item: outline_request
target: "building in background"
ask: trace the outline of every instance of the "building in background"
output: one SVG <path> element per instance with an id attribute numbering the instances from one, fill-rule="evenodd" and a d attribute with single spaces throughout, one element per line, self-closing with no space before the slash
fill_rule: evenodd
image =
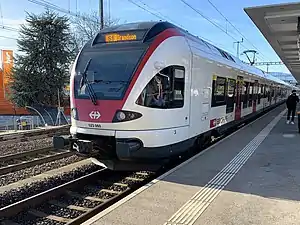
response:
<path id="1" fill-rule="evenodd" d="M 13 55 L 13 51 L 11 50 L 1 50 L 0 77 L 0 115 L 28 115 L 29 113 L 26 109 L 22 108 L 15 107 L 15 105 L 10 101 L 9 100 L 9 91 L 8 86 L 10 82 L 12 82 L 10 75 L 11 70 L 13 67 L 14 60 Z"/>
<path id="2" fill-rule="evenodd" d="M 8 116 L 15 115 L 26 115 L 30 114 L 30 112 L 24 108 L 20 108 L 16 107 L 15 106 L 9 99 L 9 89 L 8 87 L 10 82 L 14 82 L 13 81 L 10 76 L 10 73 L 12 69 L 14 64 L 14 60 L 13 56 L 14 52 L 11 50 L 1 50 L 0 67 L 0 115 L 10 115 Z M 66 99 L 67 105 L 62 106 L 64 114 L 69 115 L 70 115 L 70 107 L 68 103 L 69 101 L 69 86 L 66 86 L 64 91 L 67 96 L 66 95 Z M 52 106 L 55 107 L 57 106 Z"/>

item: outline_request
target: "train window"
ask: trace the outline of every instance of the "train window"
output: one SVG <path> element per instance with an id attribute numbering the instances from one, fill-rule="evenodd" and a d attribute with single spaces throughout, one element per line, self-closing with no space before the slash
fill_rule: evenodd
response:
<path id="1" fill-rule="evenodd" d="M 218 48 L 217 49 L 221 55 L 225 58 L 234 62 L 236 61 L 226 52 Z"/>
<path id="2" fill-rule="evenodd" d="M 230 113 L 233 112 L 234 108 L 235 98 L 236 80 L 232 79 L 229 78 L 227 82 L 227 94 L 226 105 L 227 103 L 226 108 L 226 113 Z"/>
<path id="3" fill-rule="evenodd" d="M 266 84 L 265 86 L 264 91 L 264 98 L 267 98 L 268 96 L 268 92 L 269 88 Z"/>
<path id="4" fill-rule="evenodd" d="M 282 92 L 282 96 L 280 97 L 285 98 L 287 93 L 286 89 L 283 89 Z"/>
<path id="5" fill-rule="evenodd" d="M 236 61 L 231 57 L 233 56 L 231 56 L 226 52 L 223 53 L 227 56 L 228 59 L 234 62 Z"/>
<path id="6" fill-rule="evenodd" d="M 169 108 L 182 108 L 184 104 L 184 100 L 185 72 L 184 67 L 178 66 L 170 66 L 165 68 L 155 75 L 150 81 L 144 89 L 138 98 L 136 104 L 147 107 L 154 108 L 168 109 Z"/>
<path id="7" fill-rule="evenodd" d="M 227 85 L 228 87 L 227 96 L 231 98 L 231 97 L 235 97 L 234 96 L 236 85 L 236 81 L 233 79 L 228 79 L 228 85 Z"/>
<path id="8" fill-rule="evenodd" d="M 248 103 L 248 107 L 252 107 L 252 105 L 254 94 L 254 83 L 250 83 L 249 90 L 248 94 L 249 93 Z"/>
<path id="9" fill-rule="evenodd" d="M 257 99 L 257 104 L 259 105 L 261 103 L 261 99 L 262 95 L 261 95 L 263 87 L 263 85 L 258 84 L 258 88 Z"/>
<path id="10" fill-rule="evenodd" d="M 226 104 L 226 78 L 220 77 L 217 76 L 216 79 L 213 80 L 212 89 L 212 107 L 224 105 Z"/>
<path id="11" fill-rule="evenodd" d="M 220 53 L 224 58 L 228 59 L 225 53 L 225 52 L 218 48 L 217 48 Z"/>
<path id="12" fill-rule="evenodd" d="M 219 55 L 221 54 L 217 48 L 209 43 L 206 42 L 206 43 L 212 51 L 214 54 Z"/>
<path id="13" fill-rule="evenodd" d="M 277 96 L 280 97 L 282 95 L 280 87 L 278 87 L 277 91 L 278 89 L 277 93 Z"/>
<path id="14" fill-rule="evenodd" d="M 243 91 L 243 108 L 247 108 L 248 107 L 249 91 L 249 82 L 244 82 Z"/>
<path id="15" fill-rule="evenodd" d="M 269 86 L 267 94 L 268 100 L 270 103 L 272 99 L 272 88 L 273 87 Z"/>

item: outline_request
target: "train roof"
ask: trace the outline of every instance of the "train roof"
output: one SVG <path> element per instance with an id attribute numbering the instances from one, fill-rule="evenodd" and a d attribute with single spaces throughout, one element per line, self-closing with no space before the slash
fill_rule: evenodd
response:
<path id="1" fill-rule="evenodd" d="M 231 64 L 234 63 L 236 67 L 247 72 L 272 81 L 277 83 L 298 89 L 300 89 L 271 75 L 253 66 L 247 64 L 242 61 L 238 58 L 222 49 L 204 40 L 173 24 L 169 22 L 163 21 L 147 21 L 141 22 L 129 23 L 121 24 L 105 28 L 100 31 L 99 34 L 114 32 L 127 31 L 143 31 L 143 38 L 145 39 L 148 34 L 151 33 L 150 38 L 160 33 L 169 28 L 174 28 L 179 30 L 187 36 L 195 40 L 196 42 L 207 45 L 210 50 L 209 53 L 221 58 L 225 58 L 227 60 L 232 61 Z"/>

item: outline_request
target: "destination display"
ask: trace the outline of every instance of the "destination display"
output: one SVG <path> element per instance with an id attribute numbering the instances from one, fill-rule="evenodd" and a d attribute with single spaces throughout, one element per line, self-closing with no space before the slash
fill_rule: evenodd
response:
<path id="1" fill-rule="evenodd" d="M 100 34 L 96 39 L 94 43 L 116 43 L 125 42 L 142 41 L 147 31 L 148 30 L 134 30 L 132 31 L 116 31 L 104 33 Z"/>
<path id="2" fill-rule="evenodd" d="M 106 34 L 105 37 L 105 42 L 113 42 L 128 41 L 132 41 L 137 40 L 137 36 L 136 34 L 132 34 L 126 33 L 128 34 L 121 35 L 117 33 L 113 33 L 111 34 Z"/>

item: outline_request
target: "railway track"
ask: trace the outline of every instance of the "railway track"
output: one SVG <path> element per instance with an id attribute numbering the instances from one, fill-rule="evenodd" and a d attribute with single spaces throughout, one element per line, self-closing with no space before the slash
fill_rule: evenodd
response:
<path id="1" fill-rule="evenodd" d="M 173 161 L 157 172 L 137 172 L 133 173 L 125 172 L 114 172 L 106 169 L 102 169 L 51 189 L 20 201 L 4 207 L 0 209 L 0 224 L 4 225 L 33 224 L 48 224 L 63 225 L 61 224 L 75 225 L 80 224 L 121 199 L 138 188 L 142 186 L 158 176 L 162 173 L 167 171 L 181 163 L 193 155 L 186 155 L 175 161 Z M 214 138 L 211 142 L 206 145 L 204 149 L 217 142 L 269 111 L 272 109 L 259 114 L 255 118 L 251 119 L 244 123 L 238 125 L 234 128 L 228 129 L 222 136 Z"/>
<path id="2" fill-rule="evenodd" d="M 14 143 L 19 142 L 24 142 L 32 140 L 40 139 L 44 138 L 51 137 L 55 134 L 59 134 L 63 135 L 68 133 L 70 128 L 69 124 L 65 126 L 58 127 L 47 129 L 43 129 L 35 130 L 25 131 L 21 133 L 16 133 L 0 134 L 0 146 Z"/>
<path id="3" fill-rule="evenodd" d="M 15 224 L 79 224 L 98 213 L 105 208 L 111 205 L 138 188 L 151 180 L 156 173 L 150 172 L 114 173 L 106 169 L 101 169 L 95 172 L 41 193 L 0 209 L 0 221 L 2 225 Z"/>
<path id="4" fill-rule="evenodd" d="M 63 149 L 59 151 L 55 150 L 51 147 L 46 147 L 48 148 L 42 148 L 24 152 L 20 153 L 3 156 L 0 157 L 0 176 L 9 173 L 24 169 L 30 167 L 41 164 L 53 161 L 67 157 L 68 157 L 74 154 L 74 153 L 67 150 Z"/>

